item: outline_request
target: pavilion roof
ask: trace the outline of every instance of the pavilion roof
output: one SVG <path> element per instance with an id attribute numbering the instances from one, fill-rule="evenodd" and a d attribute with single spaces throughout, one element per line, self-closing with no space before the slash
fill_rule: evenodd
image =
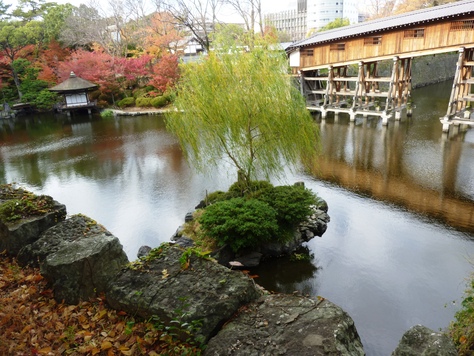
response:
<path id="1" fill-rule="evenodd" d="M 97 87 L 98 85 L 92 83 L 86 80 L 76 76 L 74 72 L 71 71 L 69 78 L 57 85 L 49 89 L 50 91 L 59 92 L 67 92 L 82 91 L 86 91 Z"/>

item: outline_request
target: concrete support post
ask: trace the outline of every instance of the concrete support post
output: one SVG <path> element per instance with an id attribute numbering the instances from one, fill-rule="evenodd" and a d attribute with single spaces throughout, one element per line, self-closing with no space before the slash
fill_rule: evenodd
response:
<path id="1" fill-rule="evenodd" d="M 324 107 L 320 107 L 321 118 L 324 119 L 327 117 L 327 111 Z"/>
<path id="2" fill-rule="evenodd" d="M 442 124 L 442 131 L 447 133 L 448 131 L 449 133 L 449 129 L 451 125 L 451 124 L 448 117 L 446 116 L 440 120 Z"/>
<path id="3" fill-rule="evenodd" d="M 349 114 L 350 116 L 350 122 L 354 122 L 356 118 L 356 114 L 355 110 L 351 110 Z"/>

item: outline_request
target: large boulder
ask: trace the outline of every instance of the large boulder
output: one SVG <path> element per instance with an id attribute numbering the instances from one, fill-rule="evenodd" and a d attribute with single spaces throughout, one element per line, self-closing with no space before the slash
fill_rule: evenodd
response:
<path id="1" fill-rule="evenodd" d="M 353 321 L 348 314 L 339 307 L 323 298 L 316 299 L 295 295 L 274 294 L 265 296 L 244 308 L 229 322 L 224 327 L 217 335 L 210 340 L 204 352 L 207 356 L 242 355 L 248 356 L 255 355 L 296 355 L 300 356 L 311 355 L 345 355 L 350 356 L 365 355 L 363 347 Z"/>
<path id="2" fill-rule="evenodd" d="M 59 222 L 64 220 L 66 216 L 66 206 L 53 200 L 54 206 L 46 212 L 36 215 L 31 215 L 15 221 L 11 222 L 4 221 L 0 219 L 0 251 L 5 251 L 12 256 L 16 256 L 22 247 L 35 241 L 39 238 L 42 232 L 55 225 Z M 6 201 L 8 199 L 0 199 L 0 204 Z"/>
<path id="3" fill-rule="evenodd" d="M 175 325 L 177 329 L 186 329 L 195 337 L 205 342 L 218 331 L 225 322 L 242 306 L 260 297 L 262 292 L 251 279 L 243 273 L 225 268 L 214 261 L 198 254 L 197 250 L 163 244 L 138 261 L 133 262 L 114 279 L 109 290 L 106 295 L 108 302 L 112 308 L 147 318 L 153 317 L 166 325 Z M 194 325 L 190 330 L 189 325 Z"/>
<path id="4" fill-rule="evenodd" d="M 458 355 L 457 351 L 451 339 L 446 334 L 438 332 L 435 332 L 427 327 L 422 325 L 416 325 L 409 329 L 402 337 L 399 344 L 392 354 L 392 356 L 454 356 Z"/>
<path id="5" fill-rule="evenodd" d="M 38 260 L 42 275 L 53 285 L 55 299 L 70 304 L 76 304 L 82 300 L 87 300 L 107 290 L 110 280 L 128 263 L 128 259 L 118 239 L 95 221 L 84 215 L 75 215 L 45 231 L 38 240 L 22 249 L 17 258 L 23 263 L 30 263 L 35 264 Z"/>

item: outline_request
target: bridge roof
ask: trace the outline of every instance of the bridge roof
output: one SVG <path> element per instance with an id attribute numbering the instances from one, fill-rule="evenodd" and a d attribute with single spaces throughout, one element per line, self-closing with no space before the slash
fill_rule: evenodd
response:
<path id="1" fill-rule="evenodd" d="M 318 33 L 309 38 L 295 43 L 288 47 L 287 52 L 291 52 L 297 48 L 325 43 L 363 35 L 379 33 L 398 28 L 401 28 L 439 20 L 472 14 L 474 14 L 474 0 L 464 0 L 410 12 L 360 23 Z"/>

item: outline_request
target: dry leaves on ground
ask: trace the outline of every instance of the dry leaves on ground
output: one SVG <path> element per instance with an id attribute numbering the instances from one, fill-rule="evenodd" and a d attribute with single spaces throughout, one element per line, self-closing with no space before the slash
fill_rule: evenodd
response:
<path id="1" fill-rule="evenodd" d="M 0 253 L 0 355 L 140 355 L 198 355 L 202 352 L 198 346 L 178 342 L 175 338 L 163 331 L 161 326 L 149 321 L 141 321 L 122 312 L 109 309 L 103 297 L 76 305 L 68 305 L 56 302 L 53 298 L 53 293 L 37 269 L 19 267 L 14 260 Z"/>

